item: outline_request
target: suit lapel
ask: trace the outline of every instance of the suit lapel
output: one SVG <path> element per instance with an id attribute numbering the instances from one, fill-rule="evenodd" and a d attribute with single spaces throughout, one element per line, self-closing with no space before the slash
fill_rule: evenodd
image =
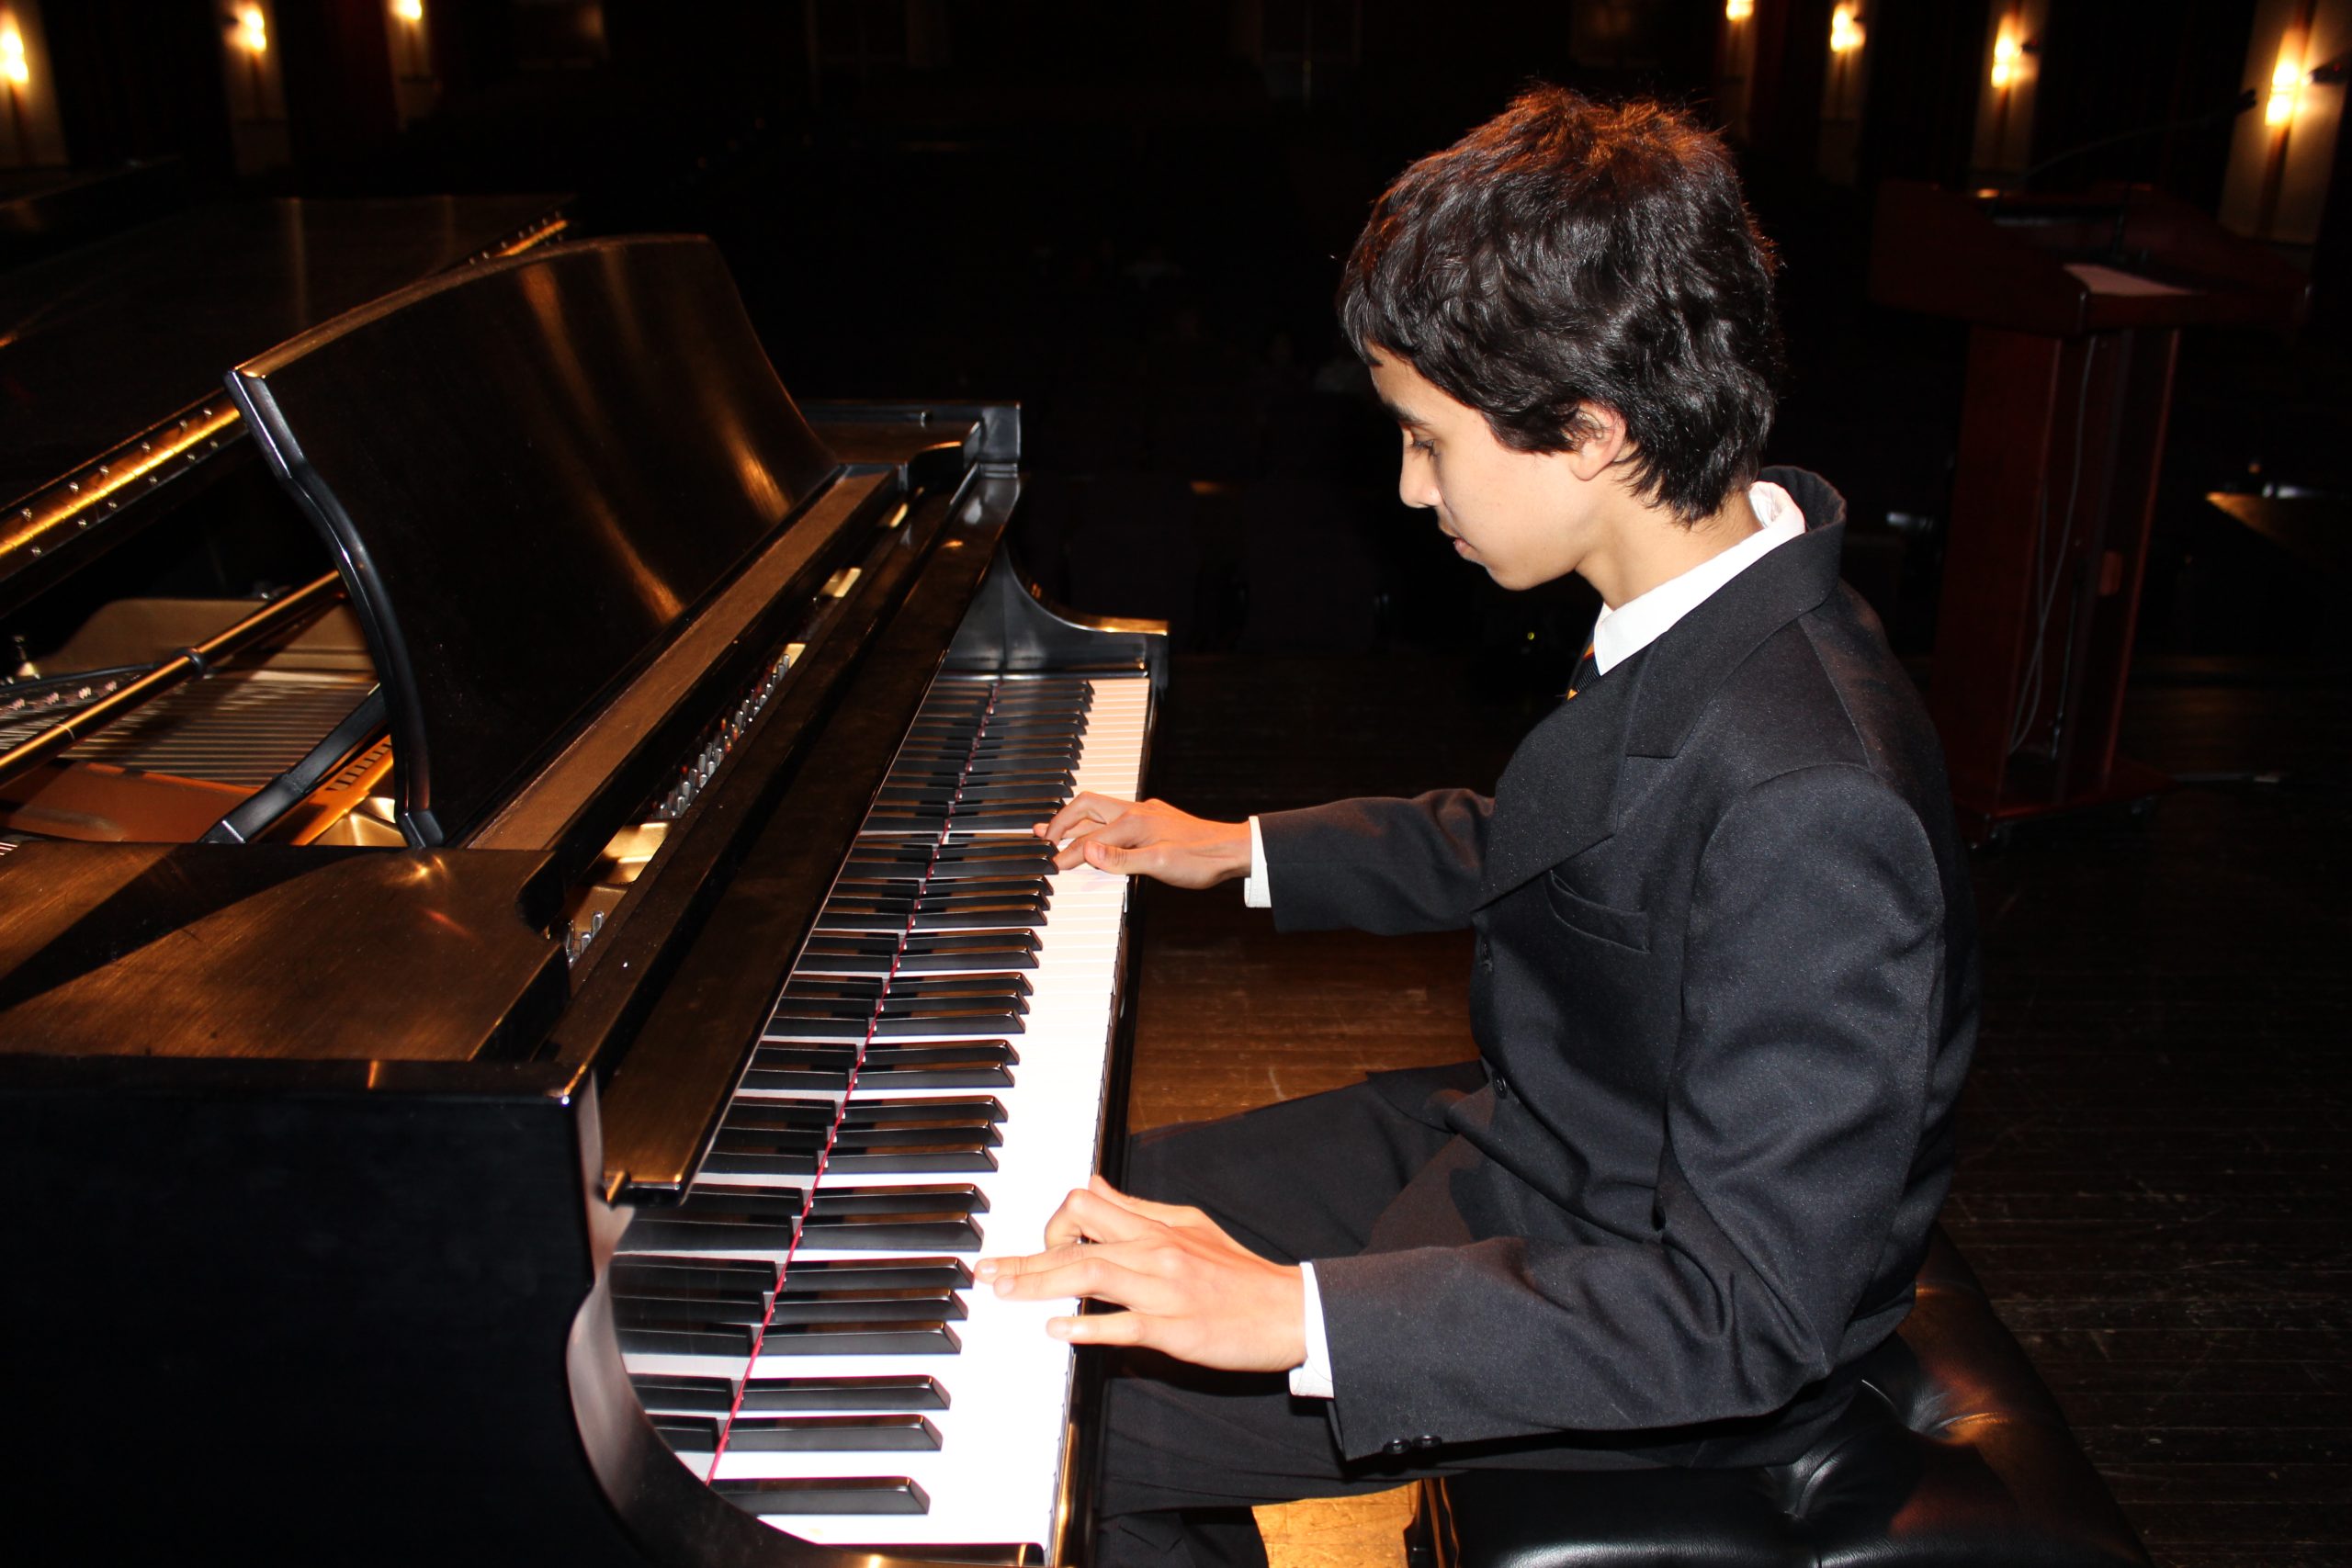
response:
<path id="1" fill-rule="evenodd" d="M 1495 812 L 1485 862 L 1482 902 L 1501 897 L 1541 871 L 1612 835 L 1618 775 L 1625 754 L 1624 739 L 1649 650 L 1645 649 L 1563 702 L 1521 741 L 1497 785 Z"/>
<path id="2" fill-rule="evenodd" d="M 1674 757 L 1725 680 L 1773 633 L 1820 604 L 1837 586 L 1843 531 L 1834 491 L 1805 475 L 1826 500 L 1799 492 L 1797 499 L 1817 525 L 1754 563 L 1650 645 L 1577 693 L 1529 732 L 1499 780 L 1482 886 L 1482 903 L 1499 898 L 1538 874 L 1613 835 L 1617 829 L 1619 783 L 1626 756 Z"/>

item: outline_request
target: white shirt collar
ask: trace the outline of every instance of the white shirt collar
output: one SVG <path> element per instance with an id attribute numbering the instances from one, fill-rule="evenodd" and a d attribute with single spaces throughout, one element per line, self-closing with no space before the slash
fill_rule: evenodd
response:
<path id="1" fill-rule="evenodd" d="M 1776 547 L 1804 534 L 1807 523 L 1790 493 L 1777 484 L 1759 481 L 1750 487 L 1747 497 L 1761 526 L 1738 543 L 1685 572 L 1612 609 L 1603 605 L 1593 626 L 1592 648 L 1597 672 L 1603 674 L 1657 638 L 1728 582 Z"/>

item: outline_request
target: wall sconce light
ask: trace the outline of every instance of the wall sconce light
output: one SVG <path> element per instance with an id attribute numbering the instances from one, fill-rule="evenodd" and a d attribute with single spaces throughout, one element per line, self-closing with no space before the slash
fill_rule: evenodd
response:
<path id="1" fill-rule="evenodd" d="M 1832 15 L 1829 46 L 1833 53 L 1845 54 L 1860 50 L 1865 42 L 1865 33 L 1860 6 L 1856 4 L 1840 4 L 1836 6 Z"/>
<path id="2" fill-rule="evenodd" d="M 1752 17 L 1754 7 L 1754 0 L 1725 0 L 1724 14 L 1726 20 L 1735 23 L 1745 22 Z"/>
<path id="3" fill-rule="evenodd" d="M 421 24 L 424 19 L 424 0 L 392 0 L 391 8 L 394 16 L 402 22 L 412 26 Z"/>
<path id="4" fill-rule="evenodd" d="M 266 53 L 269 46 L 266 16 L 259 4 L 243 4 L 235 8 L 231 28 L 231 39 L 232 43 L 256 58 Z"/>
<path id="5" fill-rule="evenodd" d="M 2024 75 L 2024 58 L 2031 47 L 2018 39 L 2013 29 L 2014 18 L 2005 19 L 1994 45 L 1990 81 L 1994 89 L 2006 91 L 2018 84 Z"/>
<path id="6" fill-rule="evenodd" d="M 2290 41 L 2282 51 L 2272 75 L 2265 108 L 2265 124 L 2271 127 L 2283 127 L 2291 120 L 2298 106 L 2304 72 L 2294 44 Z"/>
<path id="7" fill-rule="evenodd" d="M 17 23 L 13 16 L 0 16 L 0 79 L 16 87 L 28 86 L 30 77 L 28 61 L 24 40 Z"/>

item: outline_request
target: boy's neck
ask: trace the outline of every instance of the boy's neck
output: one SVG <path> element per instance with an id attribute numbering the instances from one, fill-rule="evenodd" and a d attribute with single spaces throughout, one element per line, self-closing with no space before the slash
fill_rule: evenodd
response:
<path id="1" fill-rule="evenodd" d="M 1747 538 L 1761 525 L 1749 500 L 1747 486 L 1734 486 L 1715 513 L 1686 527 L 1662 508 L 1642 505 L 1627 497 L 1627 509 L 1612 531 L 1612 547 L 1594 554 L 1579 564 L 1578 571 L 1612 610 L 1698 566 Z"/>

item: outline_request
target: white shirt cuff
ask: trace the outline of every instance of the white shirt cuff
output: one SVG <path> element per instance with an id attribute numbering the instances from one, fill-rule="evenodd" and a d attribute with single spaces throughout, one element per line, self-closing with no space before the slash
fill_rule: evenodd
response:
<path id="1" fill-rule="evenodd" d="M 1329 1399 L 1336 1397 L 1329 1352 L 1315 1269 L 1312 1263 L 1301 1263 L 1304 1288 L 1304 1337 L 1306 1347 L 1306 1360 L 1288 1373 L 1289 1391 L 1295 1397 Z"/>
<path id="2" fill-rule="evenodd" d="M 1270 879 L 1265 863 L 1265 856 L 1259 817 L 1253 815 L 1248 818 L 1250 840 L 1250 870 L 1243 890 L 1245 907 L 1259 908 L 1270 908 L 1272 903 Z"/>

